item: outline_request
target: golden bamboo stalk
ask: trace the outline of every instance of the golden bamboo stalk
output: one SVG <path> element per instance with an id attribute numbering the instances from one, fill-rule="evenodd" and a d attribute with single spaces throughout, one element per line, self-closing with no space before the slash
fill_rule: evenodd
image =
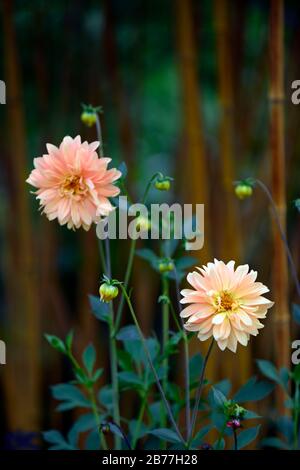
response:
<path id="1" fill-rule="evenodd" d="M 182 179 L 184 183 L 185 197 L 189 198 L 188 202 L 195 204 L 205 203 L 205 219 L 207 222 L 210 218 L 209 207 L 209 196 L 207 163 L 202 118 L 199 106 L 201 98 L 197 74 L 198 63 L 197 62 L 197 52 L 192 10 L 192 5 L 190 0 L 177 0 L 175 4 L 176 30 L 179 72 L 181 84 L 182 103 L 183 111 L 182 115 L 184 131 L 184 142 L 182 154 L 184 161 L 182 167 Z M 210 232 L 208 222 L 205 227 L 205 237 L 204 248 L 200 251 L 195 253 L 199 258 L 201 264 L 210 260 Z M 214 380 L 215 368 L 214 351 L 208 365 L 208 376 Z M 195 352 L 200 349 L 205 352 L 206 345 L 200 345 L 198 340 L 191 343 L 191 353 Z"/>
<path id="2" fill-rule="evenodd" d="M 231 32 L 231 28 L 229 20 L 229 7 L 228 0 L 215 0 L 214 4 L 216 37 L 217 43 L 217 58 L 219 85 L 219 95 L 221 111 L 220 130 L 220 163 L 223 183 L 222 206 L 222 246 L 221 250 L 223 259 L 228 261 L 232 259 L 239 263 L 241 256 L 241 230 L 240 223 L 238 219 L 237 202 L 233 189 L 233 182 L 237 175 L 235 173 L 235 147 L 234 142 L 235 120 L 234 72 L 232 63 Z M 231 353 L 226 353 L 225 360 L 222 364 L 223 374 L 232 378 L 236 385 L 240 385 L 246 381 L 249 377 L 251 372 L 251 351 L 249 345 L 246 349 L 240 348 L 239 354 L 233 357 Z"/>
<path id="3" fill-rule="evenodd" d="M 283 0 L 271 0 L 270 23 L 270 91 L 269 95 L 270 105 L 270 141 L 271 159 L 272 193 L 282 226 L 285 230 L 286 224 L 286 206 L 285 195 L 286 191 L 285 172 L 284 110 L 284 48 L 283 44 L 284 22 L 284 4 Z M 290 333 L 288 299 L 288 274 L 287 261 L 285 252 L 280 235 L 275 225 L 273 228 L 273 245 L 274 249 L 273 258 L 273 297 L 275 301 L 274 316 L 274 325 L 276 352 L 276 360 L 277 366 L 290 366 Z M 284 398 L 281 392 L 277 396 L 279 413 L 284 413 Z"/>
<path id="4" fill-rule="evenodd" d="M 34 252 L 29 206 L 28 201 L 29 193 L 25 180 L 27 175 L 26 154 L 26 143 L 21 84 L 21 75 L 18 60 L 18 51 L 16 42 L 13 18 L 13 2 L 9 0 L 4 0 L 3 6 L 4 61 L 5 77 L 8 93 L 6 106 L 10 139 L 8 143 L 11 160 L 12 177 L 13 187 L 10 197 L 10 210 L 13 215 L 9 228 L 12 238 L 11 243 L 14 247 L 14 253 L 10 255 L 14 265 L 9 267 L 10 271 L 14 273 L 14 279 L 10 278 L 11 285 L 10 294 L 14 296 L 9 302 L 11 308 L 9 312 L 8 343 L 8 350 L 9 356 L 4 370 L 5 378 L 4 385 L 7 407 L 7 416 L 10 429 L 38 430 L 40 422 L 40 339 L 38 293 L 35 264 L 34 260 L 36 252 Z"/>

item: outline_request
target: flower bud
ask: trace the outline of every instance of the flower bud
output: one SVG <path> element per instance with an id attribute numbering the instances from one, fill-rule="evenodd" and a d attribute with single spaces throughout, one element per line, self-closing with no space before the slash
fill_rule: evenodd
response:
<path id="1" fill-rule="evenodd" d="M 142 232 L 147 231 L 151 228 L 151 224 L 148 218 L 142 216 L 138 216 L 136 220 L 136 230 L 138 230 Z"/>
<path id="2" fill-rule="evenodd" d="M 162 259 L 159 261 L 158 268 L 161 273 L 164 273 L 169 272 L 174 270 L 174 263 L 171 259 L 167 258 L 166 259 Z"/>
<path id="3" fill-rule="evenodd" d="M 167 191 L 170 189 L 171 183 L 169 178 L 158 178 L 155 182 L 155 188 L 161 191 Z"/>
<path id="4" fill-rule="evenodd" d="M 252 186 L 246 183 L 240 183 L 236 185 L 235 189 L 235 193 L 238 198 L 242 200 L 246 198 L 251 196 L 253 192 Z"/>
<path id="5" fill-rule="evenodd" d="M 119 293 L 118 287 L 107 282 L 103 282 L 105 283 L 102 283 L 99 289 L 99 292 L 101 301 L 105 302 L 109 302 L 118 296 L 118 291 Z"/>
<path id="6" fill-rule="evenodd" d="M 81 115 L 81 120 L 86 126 L 91 127 L 96 123 L 97 117 L 95 112 L 93 111 L 84 110 Z"/>
<path id="7" fill-rule="evenodd" d="M 235 418 L 236 419 L 229 420 L 226 424 L 226 426 L 233 429 L 234 430 L 235 430 L 241 427 L 241 421 L 239 419 Z"/>

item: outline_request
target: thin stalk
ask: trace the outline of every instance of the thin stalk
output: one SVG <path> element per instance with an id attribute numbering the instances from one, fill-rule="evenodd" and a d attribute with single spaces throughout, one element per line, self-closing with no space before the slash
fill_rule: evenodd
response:
<path id="1" fill-rule="evenodd" d="M 200 376 L 199 383 L 195 398 L 195 403 L 192 416 L 191 431 L 189 437 L 189 442 L 190 442 L 193 436 L 194 429 L 196 422 L 201 395 L 203 386 L 205 372 L 207 363 L 214 344 L 214 337 L 211 341 L 209 348 L 203 362 L 202 368 Z"/>
<path id="2" fill-rule="evenodd" d="M 158 172 L 151 177 L 151 178 L 146 187 L 141 203 L 144 204 L 145 204 L 147 197 L 153 182 L 154 182 L 155 178 L 161 174 Z"/>
<path id="3" fill-rule="evenodd" d="M 299 404 L 300 406 L 299 399 L 299 384 L 300 383 L 296 382 L 295 387 L 295 404 L 294 423 L 293 433 L 294 435 L 294 450 L 298 450 L 299 440 Z"/>
<path id="4" fill-rule="evenodd" d="M 115 335 L 114 314 L 113 302 L 110 302 L 110 319 L 109 323 L 110 337 L 109 345 L 110 353 L 111 378 L 112 382 L 113 398 L 113 417 L 116 424 L 120 426 L 119 392 L 118 374 L 117 355 L 117 348 Z M 106 276 L 110 279 L 112 274 L 111 269 L 110 244 L 109 238 L 106 238 L 104 244 L 105 242 L 105 254 L 106 262 L 104 262 L 104 255 L 100 248 L 100 257 L 102 254 L 102 262 L 106 269 Z M 98 114 L 96 114 L 96 126 L 97 134 L 99 142 L 99 153 L 101 158 L 104 156 L 101 123 Z M 119 435 L 115 435 L 115 448 L 120 450 L 121 446 L 121 440 Z"/>
<path id="5" fill-rule="evenodd" d="M 101 428 L 101 423 L 96 402 L 94 390 L 92 387 L 90 390 L 89 388 L 89 395 L 92 406 L 93 413 L 95 417 L 95 420 L 97 425 L 97 429 L 99 433 L 101 446 L 103 450 L 108 450 L 108 448 L 106 440 L 104 435 L 100 428 Z"/>
<path id="6" fill-rule="evenodd" d="M 135 449 L 137 442 L 140 430 L 144 415 L 147 403 L 147 398 L 148 397 L 144 396 L 141 406 L 135 430 L 135 432 L 132 444 L 132 448 Z"/>
<path id="7" fill-rule="evenodd" d="M 166 397 L 159 378 L 150 355 L 145 338 L 140 327 L 136 316 L 131 302 L 126 290 L 122 284 L 119 285 L 122 290 L 126 301 L 133 320 L 139 334 L 144 351 L 155 379 L 164 404 L 171 423 L 178 437 L 182 443 L 186 446 L 186 444 L 180 432 L 175 420 L 170 406 Z"/>
<path id="8" fill-rule="evenodd" d="M 144 415 L 147 404 L 147 393 L 145 392 L 143 396 L 142 403 L 140 409 L 134 434 L 132 444 L 132 448 L 135 449 L 139 436 L 139 434 Z M 149 370 L 148 367 L 145 373 L 145 390 L 147 390 L 148 384 L 148 378 Z"/>
<path id="9" fill-rule="evenodd" d="M 125 275 L 124 284 L 125 289 L 127 290 L 132 270 L 136 244 L 136 240 L 131 240 L 129 255 L 126 271 Z M 119 329 L 122 316 L 123 309 L 125 300 L 124 295 L 122 295 L 118 307 L 116 317 L 115 328 L 115 332 L 117 333 Z"/>
<path id="10" fill-rule="evenodd" d="M 100 240 L 98 241 L 99 251 L 101 267 L 104 273 L 108 272 L 107 271 L 105 256 L 103 247 L 103 243 L 102 240 Z"/>
<path id="11" fill-rule="evenodd" d="M 283 243 L 290 266 L 290 271 L 295 283 L 296 290 L 299 297 L 300 297 L 300 283 L 298 278 L 297 271 L 290 249 L 288 243 L 285 233 L 281 224 L 277 209 L 271 194 L 267 186 L 263 182 L 258 179 L 255 179 L 256 184 L 261 188 L 266 195 L 271 207 L 274 219 L 280 234 L 281 239 Z"/>
<path id="12" fill-rule="evenodd" d="M 233 428 L 234 445 L 234 450 L 238 450 L 238 444 L 237 437 L 237 433 L 235 428 Z"/>
<path id="13" fill-rule="evenodd" d="M 168 377 L 169 361 L 166 355 L 168 342 L 169 338 L 169 302 L 163 302 L 162 311 L 162 334 L 163 332 L 162 345 L 163 353 L 165 356 L 163 362 L 164 375 L 163 380 L 163 388 L 166 394 L 167 393 Z M 162 295 L 168 298 L 169 296 L 169 283 L 167 277 L 163 275 L 162 278 Z M 165 425 L 165 419 L 163 419 L 162 426 L 163 428 Z"/>
<path id="14" fill-rule="evenodd" d="M 127 290 L 128 285 L 130 278 L 132 270 L 133 263 L 136 245 L 136 240 L 131 240 L 130 250 L 129 255 L 127 266 L 125 274 L 124 285 L 125 289 Z M 116 333 L 119 329 L 121 321 L 123 310 L 125 300 L 123 294 L 120 301 L 118 307 L 116 316 L 115 329 Z M 146 187 L 144 194 L 142 198 L 142 204 L 145 204 L 146 200 L 152 184 L 155 179 L 160 173 L 155 173 L 151 178 Z"/>
<path id="15" fill-rule="evenodd" d="M 96 127 L 97 135 L 99 143 L 99 153 L 101 158 L 105 157 L 104 156 L 103 142 L 102 137 L 102 132 L 100 120 L 98 115 L 96 112 Z"/>
<path id="16" fill-rule="evenodd" d="M 186 426 L 187 438 L 189 437 L 191 430 L 191 417 L 190 394 L 190 383 L 189 360 L 189 351 L 188 338 L 184 327 L 184 323 L 180 315 L 182 309 L 180 301 L 180 288 L 178 276 L 176 268 L 174 270 L 177 300 L 178 304 L 179 316 L 181 323 L 183 333 L 184 347 L 184 364 L 185 386 L 186 413 Z"/>
<path id="17" fill-rule="evenodd" d="M 99 416 L 98 409 L 95 396 L 94 389 L 86 386 L 85 387 L 89 395 L 90 400 L 92 405 L 92 408 L 100 438 L 101 445 L 104 450 L 107 450 L 108 448 L 105 437 L 101 431 L 100 430 L 101 422 Z M 75 371 L 77 370 L 81 370 L 81 368 L 78 362 L 74 356 L 71 351 L 68 354 L 68 358 L 69 358 Z"/>

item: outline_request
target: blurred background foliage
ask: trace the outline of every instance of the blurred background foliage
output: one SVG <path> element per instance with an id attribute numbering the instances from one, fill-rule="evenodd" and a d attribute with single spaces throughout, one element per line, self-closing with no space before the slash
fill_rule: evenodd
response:
<path id="1" fill-rule="evenodd" d="M 95 128 L 88 129 L 80 122 L 81 102 L 103 106 L 103 130 L 105 154 L 112 157 L 114 166 L 125 160 L 128 167 L 130 192 L 136 197 L 141 194 L 149 177 L 158 170 L 175 178 L 172 192 L 167 195 L 169 201 L 206 203 L 205 249 L 197 254 L 200 263 L 216 256 L 248 263 L 259 270 L 260 278 L 268 284 L 272 281 L 272 248 L 268 207 L 262 194 L 256 193 L 251 200 L 237 204 L 231 182 L 241 177 L 258 177 L 270 185 L 270 140 L 268 91 L 270 75 L 269 59 L 270 7 L 268 0 L 248 0 L 243 2 L 175 0 L 75 0 L 71 1 L 19 0 L 1 0 L 0 78 L 7 84 L 7 104 L 0 106 L 0 202 L 1 248 L 0 335 L 7 343 L 7 365 L 1 368 L 0 410 L 1 420 L 0 438 L 2 446 L 15 448 L 28 447 L 32 432 L 54 427 L 66 428 L 72 413 L 63 419 L 54 412 L 54 404 L 50 399 L 49 385 L 68 379 L 68 367 L 46 344 L 42 335 L 46 331 L 62 336 L 74 326 L 79 350 L 92 339 L 100 351 L 101 362 L 108 370 L 105 334 L 90 314 L 87 293 L 96 294 L 101 272 L 95 254 L 97 249 L 94 233 L 70 232 L 39 215 L 36 201 L 24 183 L 34 157 L 45 153 L 45 143 L 59 144 L 65 135 L 80 135 L 89 141 L 96 140 Z M 285 92 L 288 233 L 294 257 L 299 267 L 299 218 L 292 202 L 299 194 L 299 109 L 290 102 L 291 82 L 300 77 L 299 41 L 300 37 L 299 2 L 285 1 Z M 210 373 L 217 379 L 230 374 L 236 386 L 253 372 L 255 357 L 275 358 L 271 313 L 262 334 L 235 358 L 231 353 L 215 356 Z M 158 321 L 160 308 L 156 301 L 159 294 L 159 281 L 142 260 L 136 260 L 133 274 L 134 298 L 145 332 L 149 332 Z M 113 276 L 123 279 L 127 242 L 113 242 Z M 164 201 L 166 196 L 152 191 L 152 201 Z M 289 287 L 289 303 L 295 291 Z M 195 341 L 193 347 L 195 352 L 201 346 Z"/>

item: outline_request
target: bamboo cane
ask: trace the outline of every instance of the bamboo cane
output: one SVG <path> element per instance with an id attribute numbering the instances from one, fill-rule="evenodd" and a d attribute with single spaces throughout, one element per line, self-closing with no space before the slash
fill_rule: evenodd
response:
<path id="1" fill-rule="evenodd" d="M 284 130 L 284 49 L 283 45 L 284 23 L 284 4 L 283 0 L 271 0 L 270 23 L 270 92 L 269 96 L 270 104 L 270 138 L 272 185 L 272 194 L 279 216 L 282 227 L 286 228 L 286 209 L 285 194 L 286 190 L 285 175 L 285 153 Z M 274 249 L 273 260 L 273 296 L 275 301 L 274 318 L 274 327 L 276 351 L 276 360 L 277 366 L 290 366 L 290 333 L 288 301 L 288 280 L 287 261 L 283 245 L 278 231 L 274 225 L 273 236 L 273 245 Z M 279 391 L 277 398 L 279 413 L 284 413 L 284 396 Z"/>
<path id="2" fill-rule="evenodd" d="M 184 163 L 182 166 L 182 179 L 184 183 L 185 196 L 189 203 L 205 203 L 205 220 L 209 220 L 210 216 L 209 207 L 209 197 L 207 163 L 202 118 L 199 106 L 201 99 L 197 74 L 197 53 L 193 20 L 192 5 L 190 0 L 181 1 L 177 0 L 175 4 L 176 28 L 179 73 L 181 84 L 181 89 L 183 113 L 182 115 L 184 131 L 183 153 Z M 202 264 L 210 259 L 210 232 L 208 222 L 205 227 L 205 240 L 203 249 L 194 254 L 199 257 L 199 262 Z M 215 362 L 212 357 L 208 367 L 208 374 L 210 378 L 214 378 Z M 200 349 L 204 350 L 197 340 L 191 344 L 191 349 L 194 353 Z"/>
<path id="3" fill-rule="evenodd" d="M 220 160 L 223 183 L 222 214 L 222 257 L 226 260 L 232 259 L 239 263 L 241 256 L 241 229 L 237 211 L 237 201 L 234 194 L 233 187 L 233 182 L 236 178 L 235 169 L 235 145 L 234 141 L 235 119 L 235 107 L 234 84 L 231 41 L 231 26 L 229 20 L 229 9 L 228 0 L 215 0 L 215 21 L 217 45 L 217 57 L 221 113 L 220 130 Z M 251 353 L 249 345 L 247 349 L 241 349 L 238 356 L 233 357 L 227 353 L 222 365 L 223 373 L 226 376 L 231 376 L 237 386 L 242 384 L 249 378 L 251 370 Z"/>
<path id="4" fill-rule="evenodd" d="M 39 430 L 40 418 L 40 340 L 38 290 L 34 257 L 32 233 L 28 200 L 28 190 L 25 181 L 27 175 L 25 133 L 24 118 L 22 102 L 20 70 L 18 63 L 18 54 L 13 19 L 13 2 L 9 0 L 4 0 L 3 5 L 4 62 L 6 86 L 9 91 L 7 106 L 8 127 L 11 138 L 8 144 L 10 152 L 13 189 L 10 196 L 10 210 L 13 214 L 10 225 L 11 241 L 15 251 L 11 256 L 14 265 L 9 267 L 14 276 L 10 292 L 15 297 L 9 300 L 10 305 L 8 331 L 9 340 L 8 351 L 10 356 L 4 371 L 5 377 L 4 389 L 6 394 L 7 414 L 10 429 L 14 430 L 19 429 L 30 431 Z"/>

